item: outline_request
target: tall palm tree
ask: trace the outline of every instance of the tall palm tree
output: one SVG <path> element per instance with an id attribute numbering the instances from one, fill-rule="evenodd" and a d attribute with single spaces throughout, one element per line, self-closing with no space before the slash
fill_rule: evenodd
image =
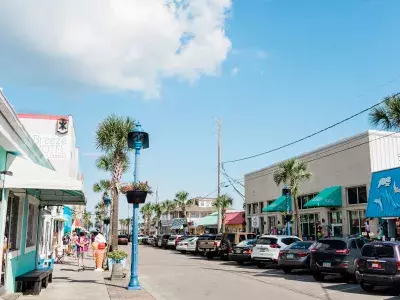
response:
<path id="1" fill-rule="evenodd" d="M 119 229 L 120 233 L 123 233 L 125 224 L 125 219 L 119 219 L 119 226 L 120 224 L 119 228 L 121 229 Z"/>
<path id="2" fill-rule="evenodd" d="M 153 208 L 151 203 L 146 203 L 141 207 L 140 211 L 143 216 L 145 225 L 145 231 L 148 235 L 150 233 L 151 219 L 153 212 Z"/>
<path id="3" fill-rule="evenodd" d="M 160 203 L 154 203 L 152 209 L 155 215 L 154 217 L 155 219 L 155 223 L 157 228 L 156 230 L 156 234 L 160 233 L 159 232 L 161 217 L 163 213 L 163 205 Z"/>
<path id="4" fill-rule="evenodd" d="M 283 183 L 290 186 L 291 194 L 293 198 L 294 206 L 294 213 L 296 221 L 297 235 L 300 239 L 302 236 L 300 218 L 298 203 L 297 199 L 299 194 L 299 188 L 301 183 L 310 179 L 312 175 L 311 172 L 307 171 L 307 165 L 305 162 L 297 160 L 296 158 L 293 158 L 279 164 L 279 168 L 273 175 L 275 183 L 279 185 Z"/>
<path id="5" fill-rule="evenodd" d="M 181 210 L 184 218 L 187 219 L 187 208 L 190 206 L 194 204 L 194 199 L 189 199 L 189 193 L 185 191 L 181 191 L 176 193 L 174 201 L 175 201 L 177 208 L 178 206 Z"/>
<path id="6" fill-rule="evenodd" d="M 385 97 L 382 105 L 372 109 L 369 115 L 370 121 L 373 125 L 378 126 L 382 126 L 386 130 L 400 130 L 400 93 L 391 96 Z"/>
<path id="7" fill-rule="evenodd" d="M 91 213 L 86 211 L 86 208 L 83 214 L 83 225 L 85 226 L 82 226 L 88 230 L 90 229 L 92 223 L 91 220 Z"/>
<path id="8" fill-rule="evenodd" d="M 226 213 L 227 209 L 231 207 L 233 202 L 233 199 L 226 194 L 217 197 L 217 198 L 213 204 L 213 206 L 217 208 L 217 209 L 221 209 L 222 232 L 225 232 L 225 223 Z"/>
<path id="9" fill-rule="evenodd" d="M 97 165 L 100 169 L 111 172 L 111 187 L 112 209 L 112 218 L 111 222 L 112 226 L 112 233 L 111 231 L 112 240 L 111 245 L 113 250 L 118 249 L 118 207 L 119 189 L 120 181 L 125 169 L 129 166 L 127 138 L 129 132 L 133 131 L 134 127 L 134 120 L 128 117 L 127 118 L 119 117 L 115 115 L 111 115 L 99 124 L 96 133 L 96 148 L 106 153 L 98 159 Z"/>
<path id="10" fill-rule="evenodd" d="M 95 219 L 96 227 L 102 228 L 100 230 L 104 232 L 103 223 L 104 217 L 105 219 L 107 215 L 106 206 L 103 200 L 101 200 L 96 204 L 95 209 Z"/>
<path id="11" fill-rule="evenodd" d="M 174 211 L 176 208 L 176 201 L 166 200 L 161 203 L 161 204 L 163 211 L 167 216 L 168 217 L 172 211 Z"/>
<path id="12" fill-rule="evenodd" d="M 127 230 L 127 233 L 129 236 L 130 232 L 131 222 L 131 218 L 126 218 L 125 221 L 126 226 Z"/>

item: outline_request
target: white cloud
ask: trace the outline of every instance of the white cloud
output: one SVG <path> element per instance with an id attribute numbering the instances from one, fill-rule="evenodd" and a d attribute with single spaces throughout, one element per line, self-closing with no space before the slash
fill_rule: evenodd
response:
<path id="1" fill-rule="evenodd" d="M 256 57 L 259 59 L 265 59 L 267 56 L 267 52 L 263 50 L 258 50 L 256 54 Z"/>
<path id="2" fill-rule="evenodd" d="M 193 82 L 200 76 L 217 74 L 231 47 L 231 43 L 224 30 L 227 12 L 231 7 L 231 0 L 73 0 L 65 1 L 43 0 L 25 0 L 23 6 L 21 1 L 3 1 L 0 12 L 0 36 L 2 43 L 0 67 L 13 66 L 14 75 L 39 84 L 59 83 L 63 80 L 106 89 L 143 92 L 148 96 L 157 96 L 160 89 L 162 77 L 177 77 Z"/>
<path id="3" fill-rule="evenodd" d="M 231 75 L 234 76 L 236 76 L 238 74 L 239 70 L 239 68 L 238 67 L 234 67 L 231 71 Z"/>

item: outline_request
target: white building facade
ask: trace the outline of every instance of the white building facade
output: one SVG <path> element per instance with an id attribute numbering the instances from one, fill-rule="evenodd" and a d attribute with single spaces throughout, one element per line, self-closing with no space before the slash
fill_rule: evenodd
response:
<path id="1" fill-rule="evenodd" d="M 303 236 L 307 239 L 313 240 L 317 238 L 317 232 L 321 227 L 324 235 L 346 236 L 352 234 L 365 234 L 366 208 L 368 200 L 368 192 L 370 187 L 371 173 L 400 166 L 400 134 L 378 131 L 370 131 L 348 138 L 299 156 L 295 158 L 307 163 L 308 169 L 312 174 L 311 179 L 307 182 L 302 183 L 300 187 L 298 202 L 301 219 L 300 224 Z M 283 212 L 265 212 L 267 206 L 271 204 L 282 195 L 282 186 L 277 186 L 274 181 L 273 174 L 278 168 L 278 163 L 262 169 L 245 175 L 245 202 L 247 231 L 265 233 L 269 233 L 273 229 L 284 230 L 284 223 Z M 334 207 L 325 206 L 306 208 L 306 203 L 315 197 L 322 191 L 330 187 L 335 187 L 339 189 L 341 194 L 341 205 Z M 377 233 L 377 219 L 370 220 L 370 230 L 372 235 Z M 258 222 L 257 228 L 252 226 L 256 218 Z"/>

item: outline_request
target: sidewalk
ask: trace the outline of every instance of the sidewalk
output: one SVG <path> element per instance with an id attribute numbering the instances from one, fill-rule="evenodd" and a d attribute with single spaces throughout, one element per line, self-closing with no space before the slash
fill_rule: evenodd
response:
<path id="1" fill-rule="evenodd" d="M 94 300 L 118 300 L 129 299 L 154 300 L 154 298 L 144 290 L 140 291 L 126 291 L 128 276 L 126 280 L 116 281 L 111 281 L 107 279 L 112 275 L 108 272 L 94 272 L 95 263 L 91 255 L 85 261 L 86 271 L 78 272 L 77 260 L 67 257 L 63 264 L 55 264 L 53 274 L 53 282 L 49 284 L 47 288 L 42 290 L 39 296 L 34 296 L 30 295 L 24 296 L 20 296 L 17 300 L 72 300 Z"/>

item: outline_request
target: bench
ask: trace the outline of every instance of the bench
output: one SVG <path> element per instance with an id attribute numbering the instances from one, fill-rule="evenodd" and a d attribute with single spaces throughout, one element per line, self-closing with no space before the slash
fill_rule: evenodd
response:
<path id="1" fill-rule="evenodd" d="M 39 295 L 42 287 L 47 289 L 48 283 L 52 283 L 52 274 L 53 270 L 49 269 L 47 270 L 34 270 L 18 276 L 15 278 L 17 288 L 17 292 L 23 293 L 25 295 Z"/>

